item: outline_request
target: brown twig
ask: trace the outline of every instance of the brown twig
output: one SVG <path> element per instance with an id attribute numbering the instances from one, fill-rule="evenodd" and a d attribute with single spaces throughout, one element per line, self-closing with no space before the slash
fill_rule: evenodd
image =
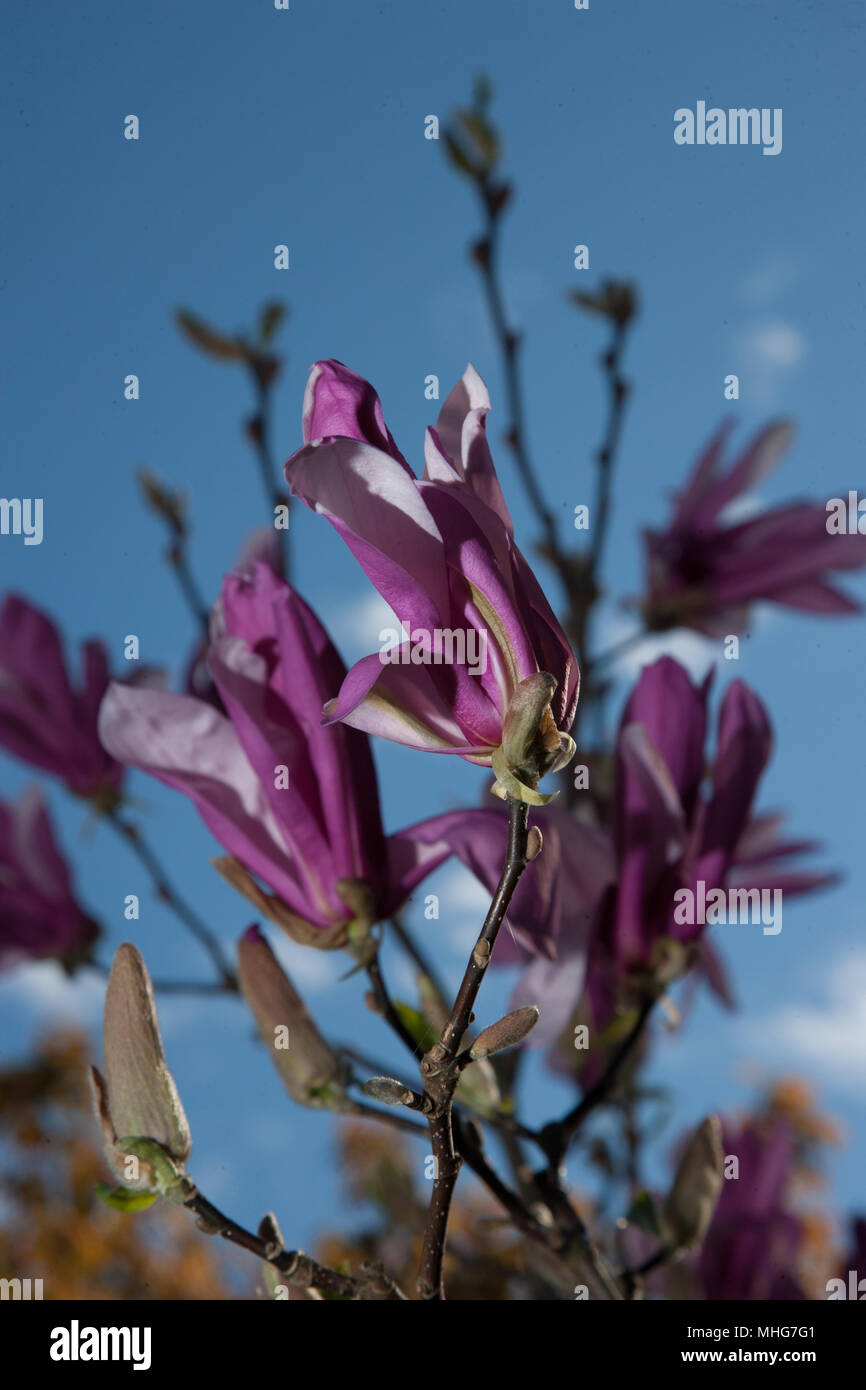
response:
<path id="1" fill-rule="evenodd" d="M 430 1101 L 428 1123 L 435 1166 L 433 1190 L 423 1242 L 417 1288 L 421 1299 L 444 1299 L 442 1272 L 450 1209 L 462 1160 L 455 1146 L 452 1122 L 452 1105 L 461 1070 L 455 1063 L 463 1038 L 472 1018 L 474 1004 L 491 958 L 496 939 L 516 887 L 527 864 L 528 808 L 526 804 L 508 797 L 508 842 L 505 863 L 483 927 L 471 955 L 449 1016 L 439 1039 L 425 1056 L 421 1064 L 425 1095 Z"/>
<path id="2" fill-rule="evenodd" d="M 200 1227 L 209 1234 L 214 1234 L 246 1250 L 270 1264 L 286 1277 L 288 1282 L 299 1288 L 316 1288 L 337 1296 L 353 1299 L 381 1299 L 406 1301 L 406 1297 L 393 1281 L 378 1270 L 362 1278 L 346 1275 L 322 1265 L 303 1252 L 285 1250 L 281 1241 L 273 1239 L 273 1224 L 265 1220 L 258 1234 L 253 1234 L 224 1215 L 197 1190 L 183 1204 L 197 1215 Z"/>
<path id="3" fill-rule="evenodd" d="M 276 508 L 282 506 L 290 507 L 290 497 L 280 489 L 276 481 L 277 475 L 271 444 L 271 379 L 266 376 L 255 361 L 251 365 L 257 400 L 257 411 L 250 424 L 248 434 L 255 453 L 267 501 L 271 511 L 271 525 L 274 525 Z M 281 572 L 282 577 L 288 581 L 290 577 L 291 565 L 288 528 L 277 529 Z"/>
<path id="4" fill-rule="evenodd" d="M 537 1138 L 547 1154 L 551 1171 L 558 1169 L 571 1142 L 588 1117 L 597 1106 L 604 1101 L 617 1082 L 623 1066 L 639 1043 L 658 996 L 653 992 L 645 998 L 639 1010 L 637 1018 L 626 1036 L 613 1053 L 600 1077 L 575 1106 L 558 1121 L 550 1122 L 539 1131 Z"/>
<path id="5" fill-rule="evenodd" d="M 216 937 L 174 888 L 155 852 L 144 838 L 139 827 L 123 817 L 117 808 L 113 808 L 106 815 L 107 822 L 131 849 L 150 875 L 157 894 L 184 924 L 212 959 L 219 976 L 218 987 L 224 991 L 236 993 L 238 989 L 237 977 Z"/>

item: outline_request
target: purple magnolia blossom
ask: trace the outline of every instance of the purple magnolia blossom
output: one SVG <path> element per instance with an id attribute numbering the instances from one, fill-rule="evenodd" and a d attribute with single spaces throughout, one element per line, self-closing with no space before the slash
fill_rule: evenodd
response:
<path id="1" fill-rule="evenodd" d="M 437 819 L 437 835 L 430 837 L 425 822 L 387 837 L 381 824 L 375 771 L 367 737 L 343 724 L 321 725 L 321 708 L 327 692 L 341 684 L 346 670 L 325 629 L 303 599 L 265 565 L 257 562 L 247 574 L 227 577 L 217 609 L 208 665 L 227 715 L 195 697 L 162 691 L 133 689 L 113 682 L 100 711 L 100 734 L 112 755 L 147 772 L 191 797 L 207 827 L 238 862 L 271 889 L 293 918 L 320 930 L 338 929 L 364 917 L 366 924 L 392 914 L 421 880 L 452 852 L 443 836 L 464 814 Z"/>
<path id="2" fill-rule="evenodd" d="M 729 427 L 721 427 L 702 453 L 664 531 L 645 531 L 649 594 L 643 608 L 649 628 L 689 627 L 715 638 L 743 631 L 749 622 L 749 605 L 761 599 L 817 614 L 847 614 L 859 611 L 861 606 L 826 580 L 829 572 L 866 566 L 866 535 L 827 533 L 827 509 L 823 503 L 799 502 L 761 512 L 744 520 L 733 521 L 725 514 L 774 466 L 790 442 L 791 426 L 781 421 L 763 430 L 726 472 L 720 462 Z"/>
<path id="3" fill-rule="evenodd" d="M 711 775 L 712 791 L 708 800 L 702 795 L 707 735 L 707 702 L 712 676 L 696 687 L 675 659 L 664 657 L 644 669 L 624 710 L 619 731 L 615 772 L 614 837 L 620 870 L 609 928 L 614 957 L 624 971 L 647 963 L 655 940 L 662 935 L 689 942 L 701 933 L 702 925 L 674 922 L 674 890 L 703 880 L 709 889 L 722 885 L 748 821 L 756 788 L 771 752 L 772 736 L 767 713 L 757 696 L 741 681 L 734 681 L 725 692 L 719 712 L 716 752 Z"/>
<path id="4" fill-rule="evenodd" d="M 695 1265 L 707 1300 L 798 1300 L 807 1297 L 793 1273 L 804 1232 L 803 1222 L 787 1209 L 786 1198 L 793 1167 L 794 1151 L 789 1129 L 781 1119 L 768 1126 L 749 1122 L 736 1133 L 728 1123 L 723 1128 L 723 1148 L 726 1158 L 736 1154 L 739 1166 L 738 1177 L 726 1179 L 711 1225 Z"/>
<path id="5" fill-rule="evenodd" d="M 72 792 L 84 797 L 112 799 L 121 782 L 124 768 L 103 749 L 97 733 L 98 710 L 110 678 L 104 645 L 94 640 L 83 644 L 84 681 L 80 691 L 71 686 L 60 635 L 48 616 L 20 596 L 8 594 L 0 611 L 0 745 L 15 756 L 62 779 Z"/>
<path id="6" fill-rule="evenodd" d="M 281 572 L 281 559 L 279 538 L 273 526 L 259 527 L 249 535 L 243 546 L 235 566 L 235 572 L 242 574 L 249 571 L 257 561 L 265 564 L 279 576 Z M 210 634 L 200 637 L 187 664 L 183 680 L 183 687 L 187 693 L 213 704 L 221 713 L 225 713 L 207 664 L 210 642 Z"/>
<path id="7" fill-rule="evenodd" d="M 98 934 L 98 928 L 82 909 L 74 896 L 69 869 L 56 843 L 48 814 L 39 792 L 29 787 L 16 802 L 0 802 L 0 970 L 27 959 L 58 958 L 70 967 L 86 958 L 89 947 Z"/>
<path id="8" fill-rule="evenodd" d="M 697 967 L 724 1002 L 733 1003 L 721 959 L 700 924 L 674 921 L 674 891 L 703 880 L 707 887 L 774 888 L 788 897 L 834 883 L 837 876 L 787 867 L 793 856 L 818 848 L 816 842 L 783 838 L 781 814 L 750 815 L 754 792 L 770 752 L 770 728 L 762 705 L 739 681 L 728 689 L 719 714 L 719 737 L 709 796 L 703 794 L 709 679 L 697 688 L 676 660 L 664 658 L 644 670 L 624 712 L 618 743 L 612 833 L 555 805 L 532 812 L 543 835 L 544 852 L 527 867 L 515 894 L 492 960 L 495 966 L 522 965 L 511 1005 L 538 1004 L 542 1015 L 527 1044 L 536 1047 L 552 1042 L 576 1012 L 587 978 L 597 1021 L 610 1017 L 621 977 L 650 963 L 655 942 L 663 937 L 698 942 Z M 484 807 L 459 820 L 449 816 L 427 822 L 426 834 L 445 836 L 457 856 L 492 894 L 501 868 L 507 818 L 502 810 Z"/>
<path id="9" fill-rule="evenodd" d="M 779 817 L 751 818 L 755 793 L 771 751 L 773 733 L 762 701 L 741 681 L 732 682 L 722 699 L 708 789 L 704 790 L 707 731 L 707 702 L 712 675 L 697 687 L 674 658 L 664 657 L 643 670 L 622 717 L 616 751 L 612 838 L 618 873 L 598 907 L 591 934 L 589 982 L 595 1021 L 609 1017 L 614 1007 L 619 979 L 653 966 L 656 944 L 665 938 L 698 946 L 698 961 L 715 990 L 725 999 L 728 991 L 715 953 L 701 937 L 706 930 L 698 906 L 715 890 L 732 887 L 781 889 L 790 895 L 833 882 L 833 876 L 779 870 L 779 861 L 813 845 L 809 842 L 784 842 L 778 838 Z M 679 890 L 689 890 L 695 910 L 689 921 L 689 898 Z"/>
<path id="10" fill-rule="evenodd" d="M 393 649 L 385 662 L 377 652 L 358 662 L 332 696 L 326 716 L 414 748 L 460 755 L 485 766 L 502 743 L 504 718 L 518 683 L 539 672 L 549 672 L 558 684 L 550 707 L 558 734 L 566 734 L 574 719 L 579 680 L 575 656 L 531 569 L 514 543 L 512 522 L 498 482 L 486 438 L 486 418 L 490 404 L 485 384 L 470 365 L 443 405 L 435 428 L 427 429 L 424 477 L 416 479 L 386 426 L 378 396 L 367 382 L 334 360 L 316 363 L 307 384 L 303 414 L 304 445 L 286 464 L 286 479 L 307 505 L 329 519 L 396 616 L 407 640 Z"/>

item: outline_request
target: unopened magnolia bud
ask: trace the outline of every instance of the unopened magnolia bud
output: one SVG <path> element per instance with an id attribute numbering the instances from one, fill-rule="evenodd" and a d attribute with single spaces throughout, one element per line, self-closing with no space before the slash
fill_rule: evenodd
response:
<path id="1" fill-rule="evenodd" d="M 345 1099 L 345 1069 L 340 1059 L 320 1034 L 312 1017 L 258 927 L 252 926 L 243 936 L 238 945 L 238 975 L 242 993 L 256 1020 L 260 1033 L 289 1094 L 301 1104 L 340 1110 Z"/>
<path id="2" fill-rule="evenodd" d="M 558 729 L 550 704 L 557 686 L 556 679 L 548 672 L 537 672 L 519 682 L 512 696 L 504 719 L 502 744 L 491 753 L 490 763 L 497 779 L 491 790 L 504 799 L 510 798 L 534 805 L 546 805 L 558 796 L 558 792 L 543 794 L 537 790 L 539 781 L 548 773 L 557 771 L 570 761 L 575 751 L 574 740 Z"/>
<path id="3" fill-rule="evenodd" d="M 470 1056 L 474 1060 L 493 1055 L 519 1043 L 527 1036 L 538 1020 L 539 1016 L 539 1008 L 533 1005 L 520 1008 L 511 1012 L 481 1032 L 470 1048 Z"/>
<path id="4" fill-rule="evenodd" d="M 364 1083 L 361 1089 L 367 1094 L 374 1099 L 386 1105 L 408 1105 L 414 1100 L 413 1092 L 396 1079 L 387 1077 L 375 1077 Z"/>
<path id="5" fill-rule="evenodd" d="M 247 899 L 260 914 L 280 927 L 290 939 L 303 946 L 321 950 L 343 949 L 348 943 L 348 923 L 339 923 L 329 928 L 318 927 L 295 914 L 275 895 L 266 893 L 236 859 L 231 856 L 224 856 L 211 861 L 222 877 Z"/>
<path id="6" fill-rule="evenodd" d="M 94 1105 L 109 1166 L 126 1187 L 138 1190 L 160 1191 L 181 1173 L 192 1146 L 187 1120 L 173 1079 L 167 1067 L 158 1024 L 152 986 L 143 959 L 135 946 L 125 942 L 115 953 L 106 992 L 103 1033 L 106 1076 L 91 1068 L 91 1083 Z M 137 1143 L 123 1145 L 123 1140 L 133 1140 Z M 138 1161 L 130 1165 L 129 1154 Z"/>
<path id="7" fill-rule="evenodd" d="M 663 1208 L 662 1217 L 666 1235 L 677 1249 L 698 1247 L 706 1235 L 722 1190 L 724 1179 L 724 1160 L 720 1120 L 712 1114 L 704 1120 L 688 1142 L 679 1163 L 672 1187 Z"/>
<path id="8" fill-rule="evenodd" d="M 524 765 L 538 737 L 542 725 L 553 724 L 550 715 L 550 703 L 555 692 L 557 684 L 555 677 L 548 672 L 538 672 L 521 681 L 512 695 L 503 725 L 502 747 L 507 765 L 511 768 L 519 768 Z M 558 732 L 553 725 L 553 734 L 558 745 Z"/>
<path id="9" fill-rule="evenodd" d="M 538 857 L 542 850 L 543 846 L 543 837 L 540 828 L 536 825 L 531 825 L 528 830 L 526 848 L 526 859 L 530 862 Z"/>

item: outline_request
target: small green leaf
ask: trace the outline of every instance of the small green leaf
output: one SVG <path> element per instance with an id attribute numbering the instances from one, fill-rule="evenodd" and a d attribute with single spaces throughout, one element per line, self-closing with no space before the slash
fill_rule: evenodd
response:
<path id="1" fill-rule="evenodd" d="M 658 1207 L 652 1195 L 647 1190 L 640 1190 L 635 1194 L 630 1208 L 626 1216 L 628 1222 L 653 1235 L 660 1236 L 661 1230 Z"/>
<path id="2" fill-rule="evenodd" d="M 158 1194 L 154 1193 L 130 1190 L 122 1186 L 112 1187 L 108 1184 L 103 1182 L 98 1182 L 95 1187 L 95 1193 L 98 1199 L 114 1209 L 125 1212 L 137 1212 L 149 1208 L 158 1198 Z"/>
<path id="3" fill-rule="evenodd" d="M 401 1021 L 417 1045 L 426 1053 L 436 1041 L 438 1035 L 419 1010 L 399 1000 L 395 1000 L 394 1004 Z"/>

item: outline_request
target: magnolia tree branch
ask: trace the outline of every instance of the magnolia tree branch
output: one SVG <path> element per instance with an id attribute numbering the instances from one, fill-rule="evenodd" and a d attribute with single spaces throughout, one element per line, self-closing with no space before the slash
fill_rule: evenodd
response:
<path id="1" fill-rule="evenodd" d="M 184 994 L 204 996 L 209 996 L 227 993 L 224 984 L 218 981 L 202 981 L 166 979 L 162 980 L 157 978 L 150 980 L 155 993 L 168 994 Z M 106 979 L 110 974 L 110 966 L 100 959 L 94 959 L 87 962 L 87 966 Z"/>
<path id="2" fill-rule="evenodd" d="M 551 1122 L 540 1130 L 536 1138 L 548 1157 L 549 1169 L 555 1172 L 559 1167 L 571 1142 L 588 1117 L 608 1096 L 615 1087 L 625 1064 L 633 1054 L 642 1037 L 658 996 L 653 993 L 646 997 L 640 1007 L 636 1020 L 626 1036 L 613 1053 L 600 1077 L 575 1106 L 558 1121 Z"/>
<path id="3" fill-rule="evenodd" d="M 277 472 L 271 444 L 271 397 L 270 382 L 263 381 L 260 374 L 253 369 L 257 400 L 257 411 L 250 423 L 248 433 L 255 453 L 266 498 L 271 511 L 271 526 L 275 524 L 276 508 L 280 506 L 290 507 L 290 498 L 278 487 Z M 290 554 L 288 528 L 279 528 L 277 532 L 282 577 L 288 581 L 290 577 Z"/>
<path id="4" fill-rule="evenodd" d="M 406 1297 L 393 1281 L 377 1267 L 370 1267 L 362 1278 L 347 1275 L 322 1265 L 303 1252 L 285 1250 L 273 1219 L 264 1218 L 257 1234 L 253 1234 L 224 1215 L 197 1190 L 182 1203 L 197 1216 L 200 1228 L 209 1234 L 214 1234 L 250 1252 L 274 1267 L 297 1289 L 314 1288 L 341 1297 L 356 1300 L 393 1300 L 405 1301 Z"/>
<path id="5" fill-rule="evenodd" d="M 452 1119 L 452 1105 L 461 1072 L 457 1057 L 464 1036 L 473 1016 L 473 1007 L 492 955 L 494 945 L 516 887 L 527 864 L 528 805 L 508 797 L 508 842 L 505 863 L 483 927 L 471 955 L 449 1016 L 439 1039 L 425 1056 L 421 1064 L 424 1094 L 428 1101 L 428 1124 L 435 1165 L 433 1190 L 424 1237 L 417 1289 L 422 1300 L 444 1299 L 442 1272 L 449 1214 L 462 1160 L 455 1146 Z"/>
<path id="6" fill-rule="evenodd" d="M 506 433 L 519 474 L 544 535 L 545 552 L 564 576 L 568 565 L 560 550 L 554 517 L 547 505 L 532 464 L 526 444 L 523 396 L 518 359 L 521 335 L 508 323 L 498 269 L 499 226 L 503 204 L 497 198 L 496 189 L 485 181 L 478 185 L 485 218 L 484 234 L 473 248 L 473 258 L 479 269 L 495 336 L 500 349 L 510 417 Z"/>
<path id="7" fill-rule="evenodd" d="M 217 988 L 223 991 L 237 993 L 238 985 L 236 975 L 217 938 L 175 889 L 155 852 L 144 838 L 138 826 L 125 819 L 116 808 L 107 814 L 106 820 L 131 849 L 150 876 L 157 894 L 183 923 L 208 954 L 213 962 L 219 977 Z"/>
<path id="8" fill-rule="evenodd" d="M 444 1003 L 446 992 L 443 981 L 427 955 L 422 949 L 402 920 L 399 914 L 395 914 L 390 920 L 391 929 L 408 957 L 415 966 L 418 972 L 428 980 L 439 999 Z"/>

